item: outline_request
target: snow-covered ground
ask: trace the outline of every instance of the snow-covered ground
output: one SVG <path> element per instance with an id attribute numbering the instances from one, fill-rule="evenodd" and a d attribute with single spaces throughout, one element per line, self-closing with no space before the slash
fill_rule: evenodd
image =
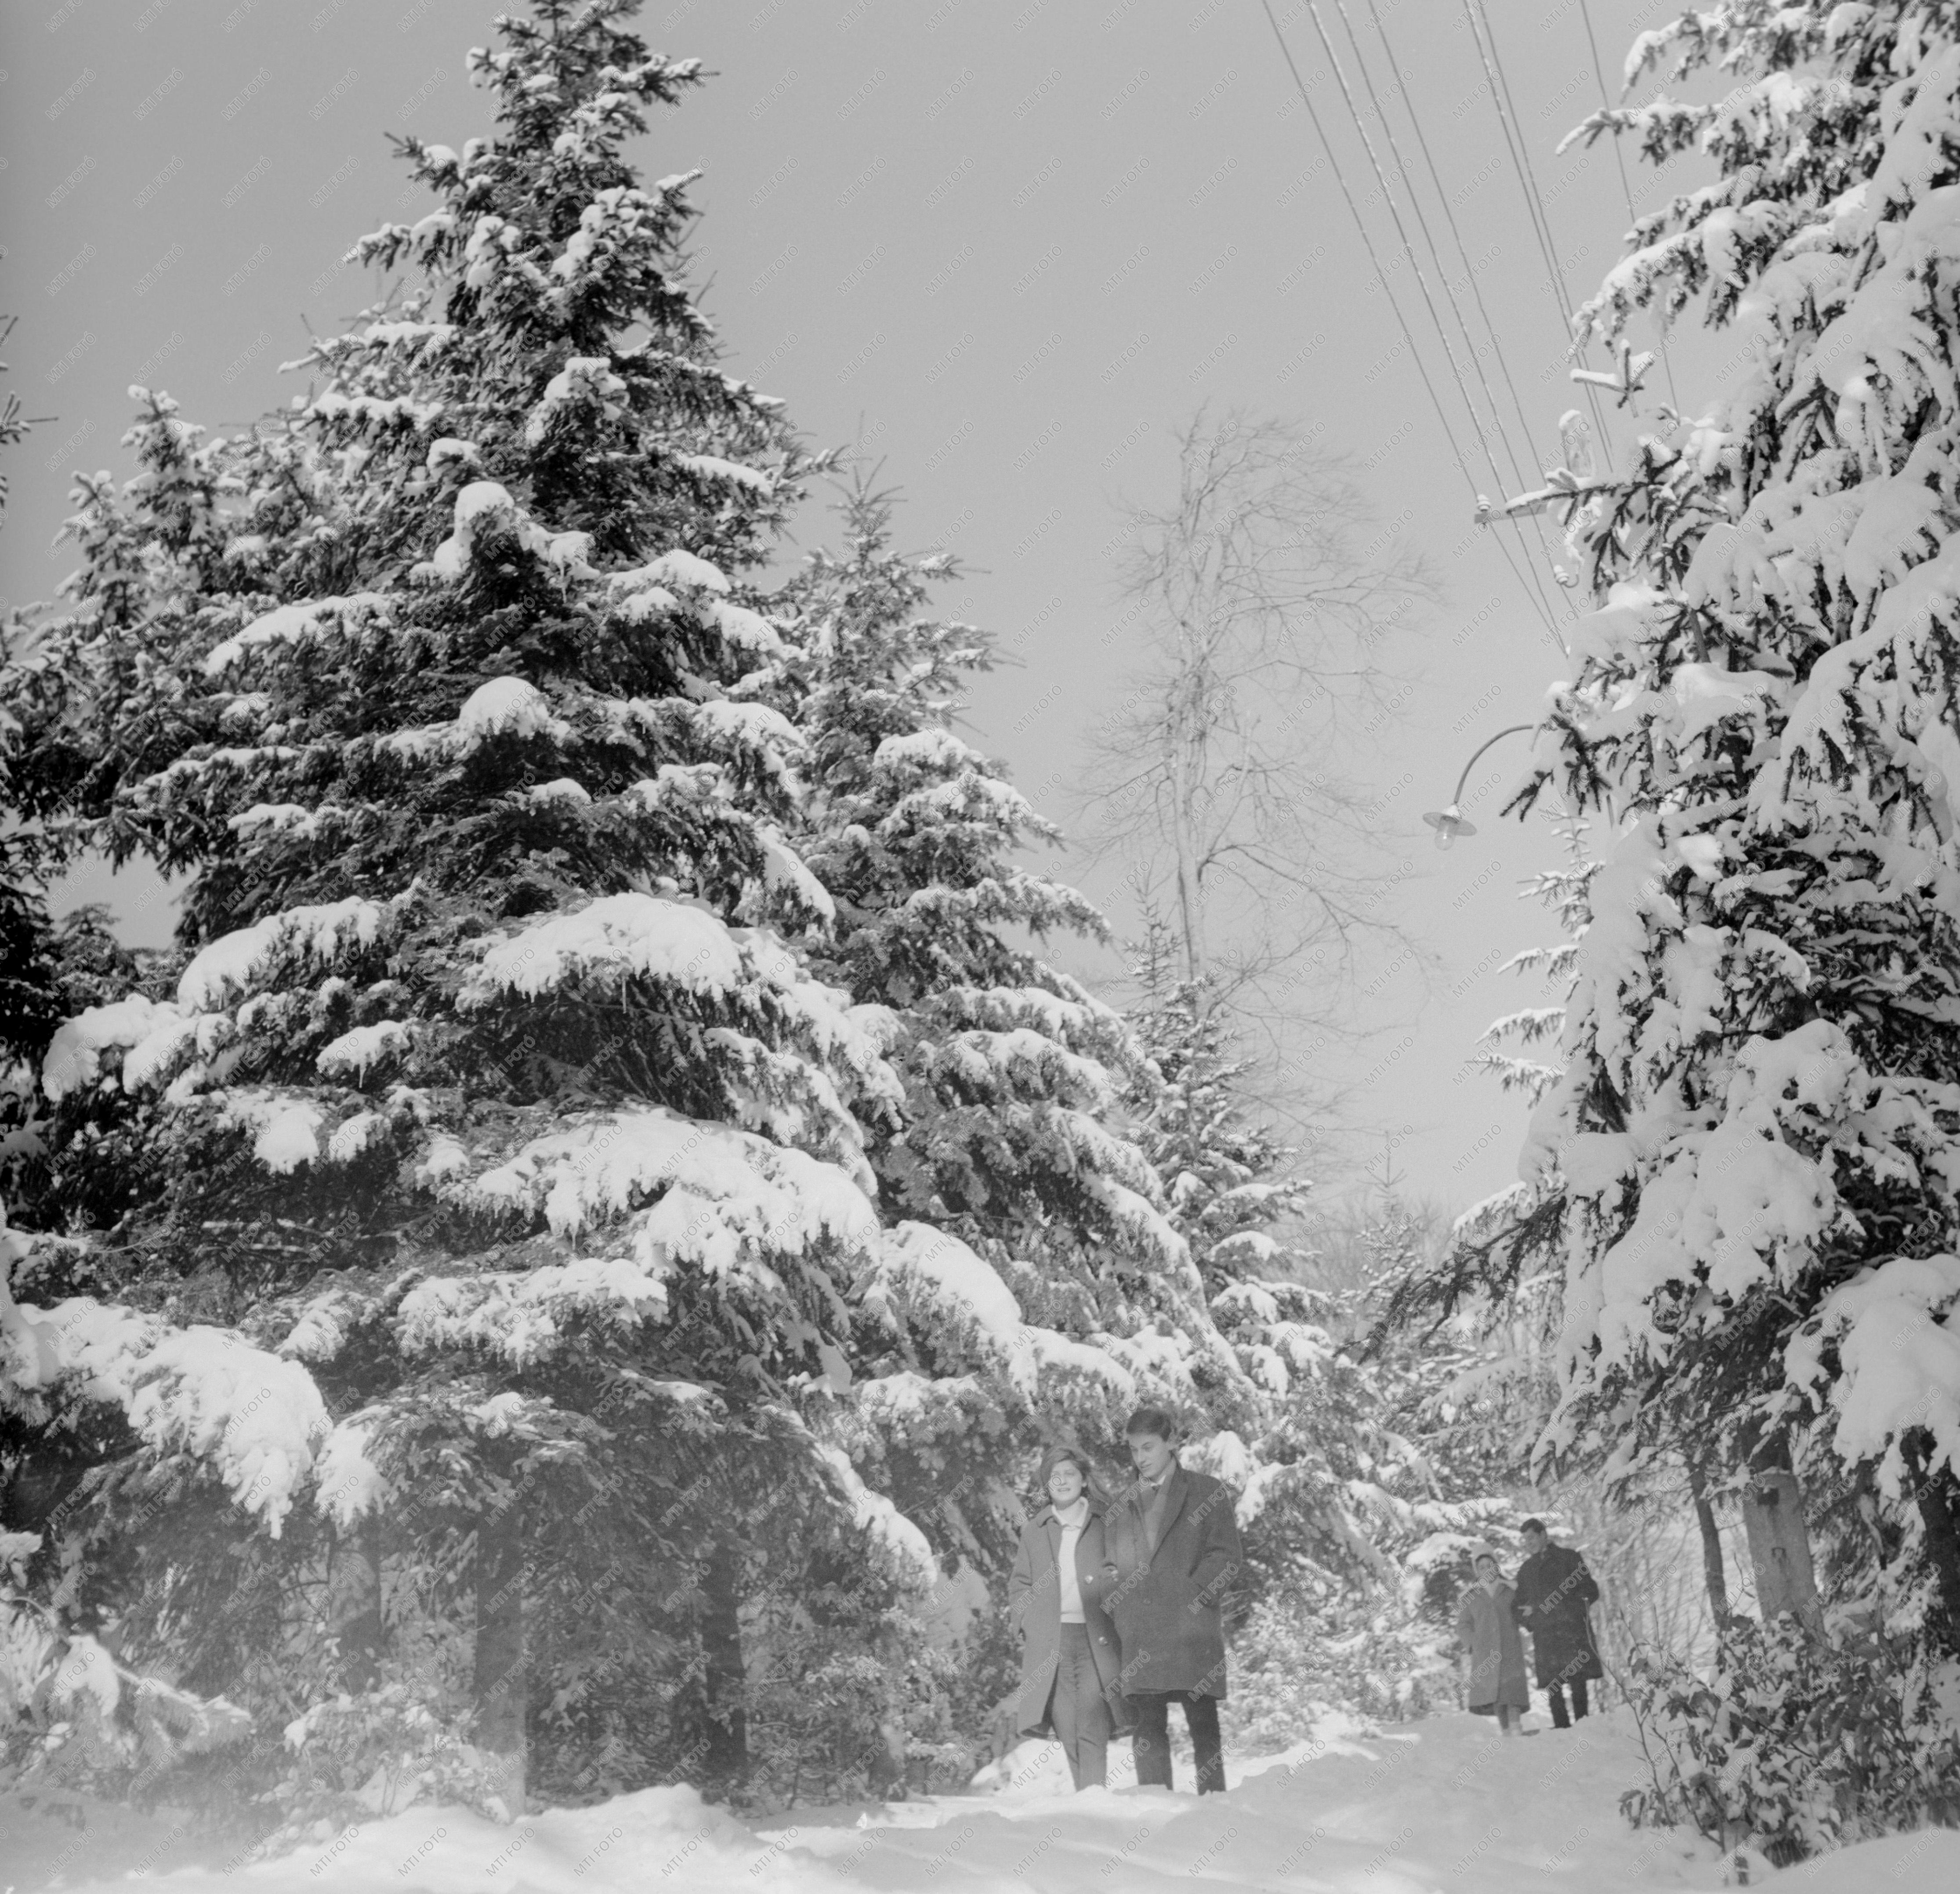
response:
<path id="1" fill-rule="evenodd" d="M 17 1807 L 0 1807 L 0 1889 L 129 1888 L 132 1877 L 185 1894 L 215 1890 L 406 1889 L 446 1894 L 502 1888 L 533 1894 L 663 1888 L 819 1894 L 842 1889 L 1032 1890 L 1037 1894 L 1192 1887 L 1325 1894 L 1517 1894 L 1532 1888 L 1589 1894 L 1724 1886 L 1725 1867 L 1710 1846 L 1683 1831 L 1631 1832 L 1617 1812 L 1618 1794 L 1643 1775 L 1636 1740 L 1624 1713 L 1507 1743 L 1483 1720 L 1454 1715 L 1371 1735 L 1324 1734 L 1312 1744 L 1229 1769 L 1230 1792 L 1210 1798 L 1125 1786 L 1074 1796 L 1056 1790 L 1053 1759 L 1029 1747 L 1010 1759 L 996 1791 L 861 1808 L 802 1810 L 761 1828 L 746 1826 L 684 1788 L 648 1789 L 590 1809 L 546 1813 L 504 1829 L 455 1808 L 422 1808 L 343 1831 L 275 1861 L 181 1867 L 186 1845 L 166 1818 L 145 1838 L 126 1816 L 114 1835 L 71 1846 L 60 1870 L 27 1841 Z M 1960 1888 L 1960 1832 L 1936 1831 L 1871 1842 L 1769 1877 L 1803 1894 Z"/>

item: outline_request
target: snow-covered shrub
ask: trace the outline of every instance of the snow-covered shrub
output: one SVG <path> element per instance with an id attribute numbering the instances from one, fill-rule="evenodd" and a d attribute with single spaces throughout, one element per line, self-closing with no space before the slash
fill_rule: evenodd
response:
<path id="1" fill-rule="evenodd" d="M 1780 1865 L 1876 1835 L 1927 1825 L 1960 1826 L 1960 1666 L 1898 1654 L 1871 1638 L 1849 1636 L 1819 1641 L 1787 1614 L 1769 1628 L 1740 1619 L 1727 1627 L 1716 1667 L 1707 1676 L 1652 1651 L 1635 1651 L 1628 1665 L 1628 1690 L 1650 1771 L 1650 1783 L 1622 1796 L 1621 1810 L 1637 1826 L 1689 1824 L 1725 1847 L 1748 1843 Z"/>
<path id="2" fill-rule="evenodd" d="M 22 1589 L 23 1569 L 38 1545 L 38 1535 L 0 1533 L 0 1774 L 120 1796 L 156 1791 L 186 1759 L 231 1749 L 246 1741 L 251 1727 L 247 1712 L 221 1698 L 205 1699 L 158 1676 L 138 1674 L 119 1663 L 110 1648 L 88 1631 L 70 1628 Z"/>
<path id="3" fill-rule="evenodd" d="M 920 1738 L 950 1734 L 933 1711 L 952 1660 L 929 1643 L 923 1626 L 882 1587 L 867 1592 L 854 1569 L 807 1573 L 791 1593 L 772 1588 L 761 1603 L 761 1620 L 746 1627 L 745 1647 L 749 1659 L 746 1704 L 754 1771 L 746 1787 L 752 1797 L 780 1806 L 850 1800 L 902 1792 L 917 1717 Z"/>
<path id="4" fill-rule="evenodd" d="M 336 1821 L 393 1815 L 418 1801 L 459 1803 L 498 1819 L 509 1818 L 504 1796 L 511 1772 L 507 1764 L 475 1747 L 468 1740 L 467 1700 L 458 1693 L 445 1715 L 415 1679 L 389 1663 L 380 1682 L 358 1694 L 343 1692 L 316 1703 L 288 1724 L 282 1733 L 285 1764 L 268 1798 L 295 1829 L 321 1819 Z"/>
<path id="5" fill-rule="evenodd" d="M 944 1727 L 950 1729 L 966 1755 L 978 1762 L 992 1759 L 1010 1747 L 1016 1737 L 1008 1723 L 1020 1683 L 1023 1642 L 1020 1621 L 1004 1604 L 996 1603 L 978 1615 L 948 1652 L 953 1663 L 943 1674 Z M 947 1766 L 955 1766 L 961 1759 L 949 1755 Z"/>
<path id="6" fill-rule="evenodd" d="M 1399 1723 L 1461 1706 L 1462 1694 L 1452 1654 L 1452 1635 L 1387 1590 L 1370 1596 L 1313 1600 L 1298 1594 L 1264 1600 L 1252 1611 L 1233 1647 L 1232 1682 L 1223 1717 L 1234 1751 L 1268 1753 L 1305 1739 L 1330 1708 L 1379 1723 Z"/>

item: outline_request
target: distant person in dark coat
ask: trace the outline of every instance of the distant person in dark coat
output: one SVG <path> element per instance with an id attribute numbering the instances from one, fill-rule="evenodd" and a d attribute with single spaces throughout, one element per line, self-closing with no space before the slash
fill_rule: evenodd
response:
<path id="1" fill-rule="evenodd" d="M 1507 1736 L 1516 1733 L 1529 1700 L 1522 1646 L 1513 1608 L 1513 1588 L 1503 1579 L 1495 1555 L 1486 1549 L 1478 1552 L 1472 1561 L 1475 1576 L 1460 1599 L 1456 1627 L 1457 1639 L 1471 1657 L 1467 1705 L 1474 1714 L 1496 1716 L 1501 1731 Z"/>
<path id="2" fill-rule="evenodd" d="M 1565 1690 L 1570 1689 L 1570 1721 L 1584 1717 L 1589 1712 L 1587 1683 L 1604 1675 L 1587 1609 L 1600 1598 L 1599 1589 L 1578 1552 L 1554 1544 L 1542 1521 L 1533 1518 L 1521 1529 L 1527 1555 L 1516 1580 L 1515 1606 L 1521 1625 L 1532 1633 L 1537 1683 L 1546 1691 L 1554 1727 L 1569 1727 Z"/>
<path id="3" fill-rule="evenodd" d="M 1134 1719 L 1134 1751 L 1138 1784 L 1172 1787 L 1168 1716 L 1172 1703 L 1182 1705 L 1194 1746 L 1198 1793 L 1221 1791 L 1226 1787 L 1217 1705 L 1227 1693 L 1222 1616 L 1223 1593 L 1239 1571 L 1242 1558 L 1231 1491 L 1215 1479 L 1181 1467 L 1176 1456 L 1174 1422 L 1162 1409 L 1144 1406 L 1130 1416 L 1125 1431 L 1138 1480 L 1112 1505 L 1103 1526 L 1108 1559 L 1094 1583 L 1095 1593 L 1115 1623 L 1121 1644 L 1123 1689 Z"/>
<path id="4" fill-rule="evenodd" d="M 1023 1635 L 1022 1680 L 1015 1701 L 1016 1729 L 1025 1736 L 1052 1733 L 1062 1748 L 1077 1789 L 1105 1784 L 1109 1740 L 1130 1727 L 1119 1682 L 1120 1662 L 1115 1631 L 1094 1595 L 1092 1577 L 1099 1576 L 1106 1559 L 1104 1501 L 1094 1489 L 1087 1463 L 1071 1448 L 1057 1447 L 1045 1456 L 1039 1475 L 1048 1501 L 1025 1526 L 1009 1587 L 1009 1607 Z"/>

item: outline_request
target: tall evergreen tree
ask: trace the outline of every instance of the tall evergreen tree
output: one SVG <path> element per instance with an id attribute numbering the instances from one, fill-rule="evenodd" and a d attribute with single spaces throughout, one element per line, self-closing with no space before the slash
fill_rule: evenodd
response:
<path id="1" fill-rule="evenodd" d="M 1699 145 L 1719 174 L 1646 218 L 1585 318 L 1610 338 L 1642 307 L 1674 314 L 1704 291 L 1710 323 L 1748 323 L 1761 339 L 1751 369 L 1674 444 L 1646 435 L 1623 469 L 1554 495 L 1596 584 L 1598 609 L 1576 632 L 1573 676 L 1554 700 L 1537 788 L 1556 781 L 1576 808 L 1612 806 L 1619 839 L 1594 880 L 1554 1084 L 1535 1113 L 1529 1160 L 1565 1180 L 1567 1399 L 1551 1438 L 1631 1460 L 1688 1437 L 1716 1445 L 1741 1477 L 1787 1522 L 1803 1481 L 1813 1521 L 1842 1508 L 1843 1599 L 1876 1593 L 1889 1624 L 1960 1647 L 1960 1111 L 1954 1032 L 1960 1016 L 1960 741 L 1953 731 L 1960 645 L 1952 551 L 1960 416 L 1951 273 L 1960 250 L 1960 42 L 1942 14 L 1909 4 L 1774 6 L 1750 0 L 1643 35 L 1628 68 L 1720 75 L 1718 102 L 1662 101 L 1597 113 L 1586 133 L 1633 135 L 1656 161 Z M 1770 1568 L 1803 1576 L 1808 1536 L 1783 1530 Z M 1806 1604 L 1803 1584 L 1764 1603 Z"/>
<path id="2" fill-rule="evenodd" d="M 246 435 L 211 440 L 151 396 L 132 435 L 138 478 L 86 488 L 72 608 L 6 676 L 11 772 L 27 817 L 64 839 L 187 873 L 177 963 L 57 1032 L 43 1063 L 49 1167 L 21 1221 L 43 1230 L 0 1307 L 0 1398 L 18 1425 L 14 1453 L 79 1428 L 96 1442 L 85 1496 L 46 1550 L 121 1612 L 129 1647 L 255 1708 L 353 1686 L 392 1716 L 466 1700 L 488 1794 L 522 1805 L 527 1730 L 549 1727 L 549 1790 L 740 1772 L 746 1746 L 738 1593 L 745 1573 L 822 1547 L 874 1620 L 897 1584 L 930 1575 L 924 1539 L 813 1435 L 798 1405 L 806 1383 L 848 1380 L 854 1283 L 883 1256 L 865 1139 L 904 1103 L 873 1020 L 809 974 L 786 939 L 829 919 L 832 899 L 788 839 L 803 740 L 768 702 L 785 648 L 738 588 L 808 471 L 778 406 L 725 372 L 684 277 L 689 173 L 640 186 L 622 148 L 701 77 L 697 62 L 654 56 L 628 27 L 638 0 L 543 0 L 469 63 L 496 103 L 495 136 L 401 150 L 436 208 L 362 239 L 358 256 L 423 284 L 313 348 L 311 395 Z M 307 1740 L 336 1741 L 330 1704 Z"/>
<path id="3" fill-rule="evenodd" d="M 994 662 L 991 639 L 975 628 L 932 615 L 933 590 L 956 573 L 947 555 L 908 556 L 892 543 L 893 498 L 860 480 L 842 505 L 843 548 L 815 555 L 783 600 L 797 655 L 789 670 L 791 714 L 810 746 L 799 848 L 835 906 L 835 926 L 810 948 L 820 974 L 889 1021 L 884 1043 L 904 1096 L 867 1146 L 897 1239 L 865 1286 L 859 1349 L 872 1374 L 835 1405 L 835 1420 L 863 1464 L 945 1545 L 996 1571 L 1012 1549 L 1020 1510 L 1003 1475 L 1027 1473 L 1042 1440 L 1065 1435 L 1117 1463 L 1123 1417 L 1141 1399 L 1166 1402 L 1201 1428 L 1228 1422 L 1245 1391 L 1148 1157 L 1115 1124 L 1142 1055 L 1118 1016 L 1041 956 L 1048 941 L 1105 937 L 1105 923 L 1080 894 L 1017 861 L 1023 848 L 1059 839 L 992 762 L 955 732 L 968 680 Z"/>

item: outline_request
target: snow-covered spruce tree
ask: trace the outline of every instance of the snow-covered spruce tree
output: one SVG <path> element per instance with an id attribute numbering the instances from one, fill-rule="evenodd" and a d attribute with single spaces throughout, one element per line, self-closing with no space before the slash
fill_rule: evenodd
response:
<path id="1" fill-rule="evenodd" d="M 810 747 L 798 848 L 835 906 L 835 928 L 810 950 L 822 976 L 892 1020 L 886 1053 L 905 1089 L 897 1111 L 873 1128 L 867 1152 L 900 1235 L 865 1281 L 856 1351 L 868 1376 L 829 1403 L 838 1434 L 873 1482 L 922 1522 L 938 1545 L 998 1576 L 1021 1510 L 1014 1490 L 1044 1440 L 1069 1437 L 1119 1469 L 1123 1416 L 1140 1399 L 1164 1402 L 1202 1429 L 1241 1424 L 1249 1389 L 1208 1311 L 1188 1244 L 1166 1217 L 1157 1176 L 1145 1154 L 1112 1127 L 1141 1055 L 1119 1017 L 1033 950 L 1049 938 L 1103 937 L 1105 923 L 1081 896 L 1016 861 L 1027 845 L 1058 838 L 994 765 L 954 731 L 969 679 L 994 661 L 986 633 L 931 614 L 934 589 L 956 575 L 950 557 L 907 555 L 892 544 L 892 498 L 859 481 L 841 506 L 844 546 L 814 555 L 780 601 L 796 651 L 788 710 Z"/>
<path id="2" fill-rule="evenodd" d="M 12 786 L 29 820 L 189 875 L 174 976 L 85 1011 L 58 1033 L 42 1068 L 50 1168 L 33 1226 L 66 1233 L 14 1263 L 0 1339 L 0 1399 L 37 1440 L 85 1434 L 94 1463 L 47 1552 L 119 1618 L 127 1650 L 253 1708 L 316 1700 L 307 1741 L 358 1782 L 376 1759 L 348 1727 L 368 1715 L 408 1777 L 462 1704 L 504 1806 L 521 1801 L 528 1727 L 553 1794 L 743 1766 L 742 1654 L 729 1568 L 829 1544 L 873 1619 L 928 1549 L 798 1413 L 801 1380 L 848 1378 L 849 1288 L 878 1256 L 864 1134 L 903 1099 L 866 1017 L 809 976 L 781 936 L 828 918 L 829 899 L 788 843 L 799 738 L 758 696 L 783 653 L 775 630 L 735 594 L 805 471 L 778 406 L 724 374 L 682 277 L 687 177 L 639 186 L 622 146 L 700 75 L 625 30 L 634 0 L 546 0 L 469 63 L 498 103 L 495 137 L 403 151 L 438 207 L 361 240 L 364 260 L 421 270 L 422 285 L 313 351 L 315 392 L 250 435 L 209 441 L 147 396 L 134 482 L 91 484 L 72 610 L 6 679 Z"/>
<path id="3" fill-rule="evenodd" d="M 1239 1028 L 1217 998 L 1214 982 L 1182 976 L 1179 947 L 1166 922 L 1147 906 L 1131 977 L 1140 996 L 1128 1019 L 1154 1070 L 1130 1100 L 1139 1142 L 1166 1183 L 1172 1214 L 1190 1243 L 1208 1293 L 1214 1297 L 1265 1270 L 1292 1284 L 1310 1259 L 1297 1225 L 1312 1191 L 1311 1183 L 1293 1172 L 1297 1152 L 1283 1145 L 1251 1102 L 1249 1062 L 1239 1056 Z"/>
<path id="4" fill-rule="evenodd" d="M 1274 1542 L 1270 1530 L 1282 1517 L 1319 1536 L 1320 1551 L 1337 1565 L 1368 1562 L 1364 1541 L 1338 1498 L 1325 1451 L 1300 1431 L 1306 1408 L 1328 1418 L 1351 1404 L 1334 1396 L 1335 1349 L 1321 1320 L 1325 1301 L 1299 1280 L 1310 1257 L 1301 1244 L 1299 1220 L 1312 1186 L 1294 1172 L 1295 1152 L 1281 1144 L 1248 1094 L 1248 1065 L 1237 1055 L 1239 1033 L 1210 979 L 1185 976 L 1179 944 L 1169 925 L 1146 903 L 1144 937 L 1134 945 L 1131 981 L 1138 995 L 1128 1021 L 1149 1062 L 1133 1078 L 1125 1100 L 1131 1132 L 1164 1183 L 1172 1224 L 1189 1246 L 1214 1319 L 1231 1345 L 1249 1392 L 1237 1418 L 1249 1457 L 1216 1469 L 1249 1490 L 1246 1511 L 1263 1522 L 1253 1546 L 1282 1568 L 1300 1548 Z M 1273 1506 L 1283 1490 L 1301 1499 L 1309 1486 L 1319 1504 Z"/>
<path id="5" fill-rule="evenodd" d="M 1172 931 L 1149 912 L 1131 976 L 1140 996 L 1128 1019 L 1151 1062 L 1128 1097 L 1132 1132 L 1164 1179 L 1172 1222 L 1190 1243 L 1220 1329 L 1232 1342 L 1250 1390 L 1233 1463 L 1213 1463 L 1246 1488 L 1241 1508 L 1251 1571 L 1239 1596 L 1247 1612 L 1231 1718 L 1243 1740 L 1286 1743 L 1306 1732 L 1321 1705 L 1335 1702 L 1367 1714 L 1416 1715 L 1452 1693 L 1446 1631 L 1427 1594 L 1439 1561 L 1503 1508 L 1477 1491 L 1462 1496 L 1424 1453 L 1398 1409 L 1398 1375 L 1350 1345 L 1340 1300 L 1303 1281 L 1314 1265 L 1302 1220 L 1312 1189 L 1258 1108 L 1233 1023 L 1206 982 L 1185 979 Z"/>
<path id="6" fill-rule="evenodd" d="M 26 1452 L 37 1431 L 0 1402 L 0 1768 L 11 1778 L 46 1771 L 72 1787 L 126 1782 L 139 1769 L 155 1776 L 191 1756 L 236 1744 L 248 1721 L 234 1705 L 202 1701 L 154 1674 L 132 1674 L 103 1644 L 73 1626 L 64 1605 L 73 1587 L 32 1584 L 30 1568 L 48 1574 L 45 1531 L 17 1530 L 24 1518 L 42 1527 L 90 1463 L 91 1443 L 68 1439 L 50 1451 Z M 56 922 L 49 915 L 43 883 L 49 856 L 46 838 L 21 821 L 0 746 L 0 1304 L 14 1262 L 30 1253 L 33 1240 L 9 1228 L 6 1209 L 43 1181 L 46 1154 L 39 1124 L 38 1068 L 56 1029 L 75 1011 L 123 992 L 137 971 L 136 957 L 113 941 L 99 908 L 77 909 Z M 15 444 L 32 425 L 11 392 L 0 406 L 0 448 Z M 10 657 L 26 636 L 17 611 L 0 635 L 0 653 Z M 4 524 L 8 487 L 0 473 L 0 524 Z"/>
<path id="7" fill-rule="evenodd" d="M 1628 65 L 1711 75 L 1720 99 L 1603 111 L 1585 129 L 1634 135 L 1656 160 L 1699 145 L 1720 175 L 1644 219 L 1585 318 L 1609 338 L 1641 307 L 1673 314 L 1705 291 L 1708 320 L 1748 332 L 1754 362 L 1675 446 L 1643 438 L 1628 465 L 1564 503 L 1598 593 L 1542 739 L 1537 788 L 1558 783 L 1575 807 L 1610 809 L 1619 836 L 1595 878 L 1560 1051 L 1564 1071 L 1535 1113 L 1527 1162 L 1559 1167 L 1566 1189 L 1567 1391 L 1548 1444 L 1608 1451 L 1617 1466 L 1688 1439 L 1720 1444 L 1730 1466 L 1791 1514 L 1803 1480 L 1815 1523 L 1833 1509 L 1870 1523 L 1842 1535 L 1826 1600 L 1876 1600 L 1884 1628 L 1960 1652 L 1960 1272 L 1955 1190 L 1960 1180 L 1960 476 L 1955 281 L 1960 269 L 1960 44 L 1944 17 L 1917 5 L 1772 5 L 1750 0 L 1643 36 Z M 1785 1531 L 1788 1569 L 1808 1562 L 1806 1535 Z"/>

